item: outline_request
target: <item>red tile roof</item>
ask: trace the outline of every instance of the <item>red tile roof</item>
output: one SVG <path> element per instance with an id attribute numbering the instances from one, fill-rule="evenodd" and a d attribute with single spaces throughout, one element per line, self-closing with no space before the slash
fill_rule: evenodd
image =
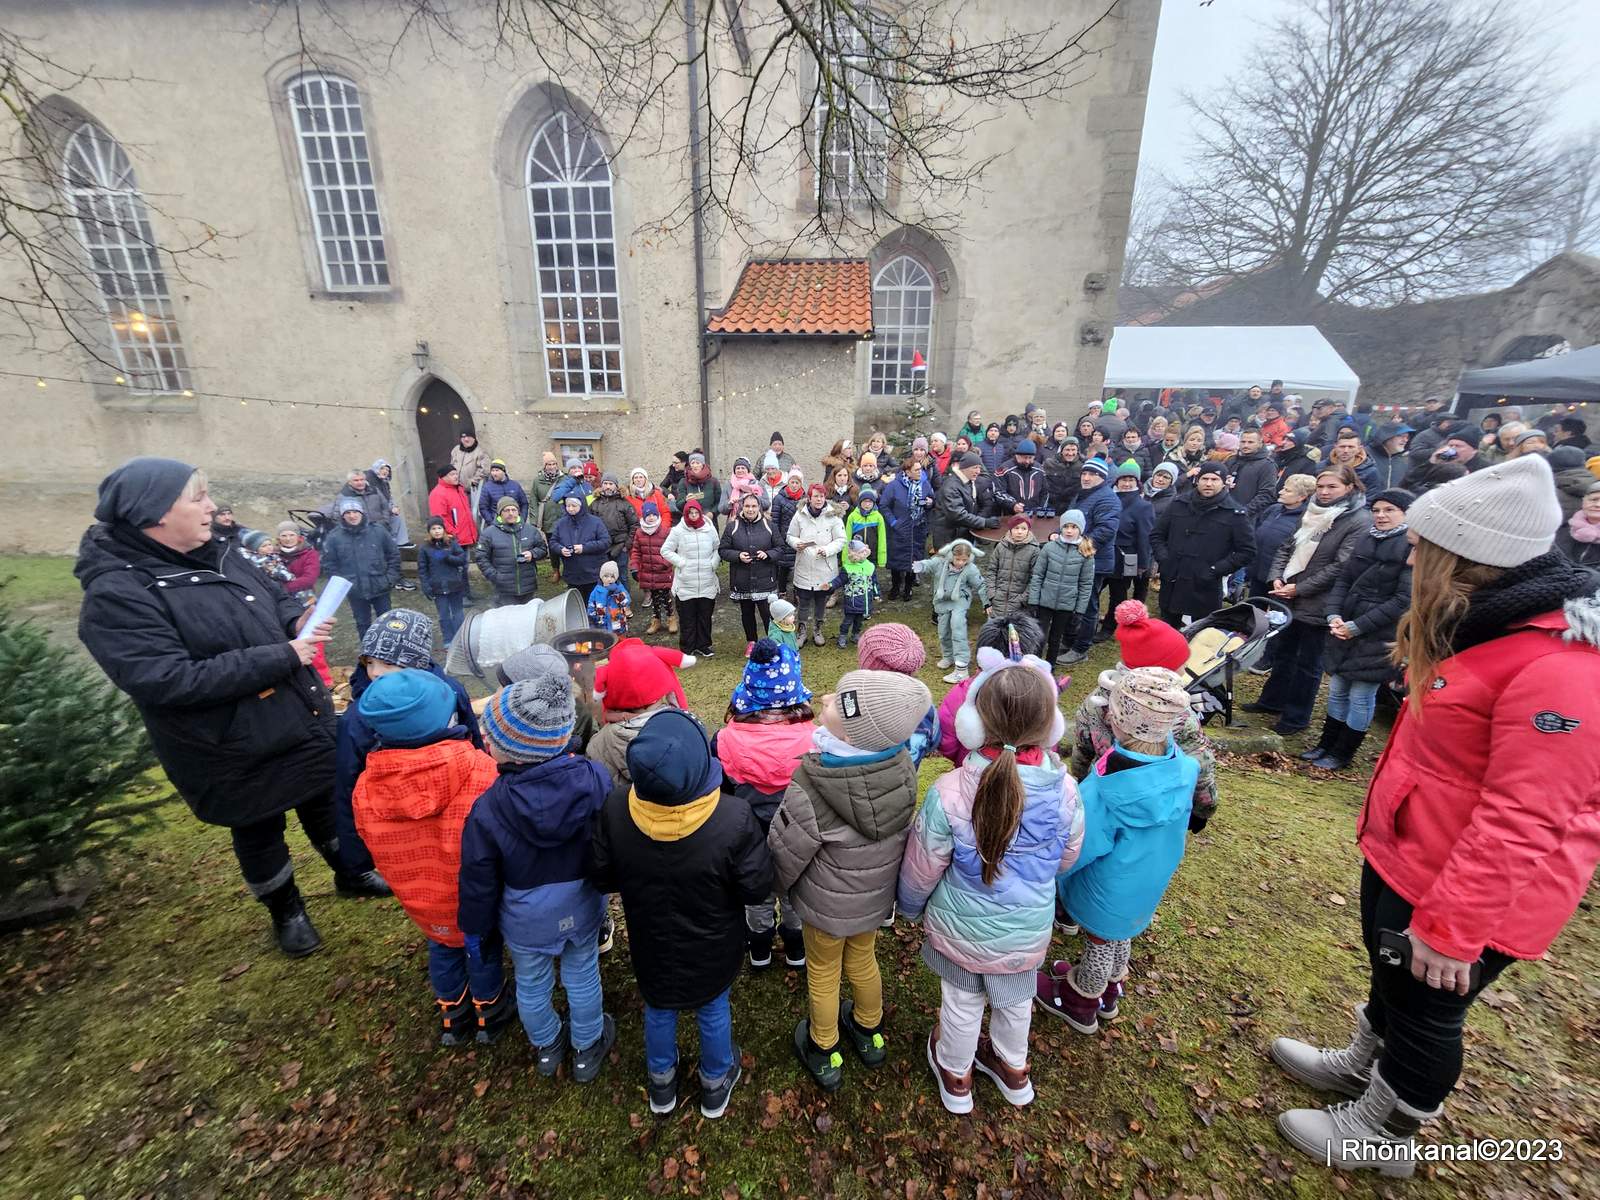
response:
<path id="1" fill-rule="evenodd" d="M 872 288 L 869 265 L 866 259 L 753 259 L 746 263 L 727 306 L 709 316 L 707 331 L 713 334 L 738 335 L 837 336 L 869 337 L 873 333 Z"/>

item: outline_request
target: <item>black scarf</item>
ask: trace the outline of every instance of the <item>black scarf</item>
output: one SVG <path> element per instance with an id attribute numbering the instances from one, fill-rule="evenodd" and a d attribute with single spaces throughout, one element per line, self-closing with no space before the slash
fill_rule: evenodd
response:
<path id="1" fill-rule="evenodd" d="M 140 530 L 124 522 L 116 521 L 106 524 L 112 539 L 131 549 L 177 566 L 190 569 L 199 568 L 210 571 L 218 571 L 223 546 L 214 538 L 195 550 L 188 553 L 181 552 L 159 543 Z"/>
<path id="2" fill-rule="evenodd" d="M 1568 600 L 1594 594 L 1600 587 L 1600 573 L 1573 564 L 1560 550 L 1552 551 L 1506 570 L 1499 578 L 1475 590 L 1469 598 L 1468 609 L 1452 633 L 1451 644 L 1454 654 L 1504 635 L 1511 624 L 1559 608 Z"/>

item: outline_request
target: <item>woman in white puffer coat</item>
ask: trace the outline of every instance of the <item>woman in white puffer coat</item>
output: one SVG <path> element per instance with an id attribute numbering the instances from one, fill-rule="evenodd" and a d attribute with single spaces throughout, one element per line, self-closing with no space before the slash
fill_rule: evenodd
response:
<path id="1" fill-rule="evenodd" d="M 680 520 L 674 523 L 661 547 L 660 556 L 674 568 L 672 592 L 678 602 L 680 651 L 704 658 L 712 655 L 712 617 L 720 585 L 718 576 L 719 556 L 719 537 L 715 528 L 706 518 L 699 500 L 689 499 L 684 503 Z"/>
<path id="2" fill-rule="evenodd" d="M 788 544 L 795 552 L 793 575 L 798 611 L 797 643 L 804 644 L 808 619 L 814 614 L 815 626 L 812 632 L 814 645 L 824 645 L 823 626 L 828 595 L 839 572 L 839 555 L 845 545 L 845 531 L 840 517 L 835 515 L 828 502 L 827 490 L 822 483 L 814 483 L 808 491 L 806 504 L 797 509 L 788 529 Z"/>

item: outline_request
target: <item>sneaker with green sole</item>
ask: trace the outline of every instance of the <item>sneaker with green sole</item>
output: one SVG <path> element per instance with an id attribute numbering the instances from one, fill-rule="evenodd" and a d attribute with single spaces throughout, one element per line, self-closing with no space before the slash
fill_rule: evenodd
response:
<path id="1" fill-rule="evenodd" d="M 825 1092 L 836 1092 L 843 1083 L 842 1067 L 843 1059 L 838 1046 L 825 1050 L 819 1048 L 811 1041 L 808 1019 L 802 1019 L 794 1029 L 793 1045 L 797 1057 L 807 1072 Z"/>
<path id="2" fill-rule="evenodd" d="M 854 1018 L 853 1002 L 847 1000 L 841 1007 L 840 1024 L 841 1030 L 849 1040 L 854 1051 L 865 1067 L 876 1068 L 885 1061 L 887 1054 L 886 1042 L 880 1027 L 869 1031 L 858 1024 Z"/>

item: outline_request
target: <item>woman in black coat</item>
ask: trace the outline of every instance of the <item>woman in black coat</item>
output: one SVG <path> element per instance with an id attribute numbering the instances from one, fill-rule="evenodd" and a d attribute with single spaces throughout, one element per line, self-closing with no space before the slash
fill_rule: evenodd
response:
<path id="1" fill-rule="evenodd" d="M 135 702 L 171 782 L 200 821 L 228 827 L 246 885 L 268 908 L 280 948 L 292 957 L 308 954 L 321 944 L 295 884 L 285 833 L 285 813 L 292 807 L 317 851 L 335 868 L 337 888 L 345 894 L 389 894 L 375 873 L 347 876 L 340 871 L 332 797 L 335 773 L 335 717 L 330 697 L 311 666 L 319 643 L 327 642 L 332 622 L 304 630 L 308 611 L 229 546 L 211 545 L 212 503 L 203 473 L 173 459 L 134 458 L 101 481 L 95 523 L 84 533 L 75 570 L 84 592 L 78 636 L 109 678 Z"/>
<path id="2" fill-rule="evenodd" d="M 743 627 L 748 643 L 765 635 L 770 621 L 769 602 L 776 595 L 777 571 L 782 552 L 776 531 L 756 495 L 746 495 L 741 502 L 740 511 L 724 530 L 719 546 L 720 557 L 730 564 L 730 598 L 739 601 Z"/>
<path id="3" fill-rule="evenodd" d="M 1407 561 L 1411 549 L 1406 538 L 1405 514 L 1415 497 L 1399 488 L 1379 492 L 1369 499 L 1372 527 L 1360 535 L 1327 597 L 1328 639 L 1324 662 L 1330 677 L 1325 724 L 1318 746 L 1300 755 L 1314 766 L 1340 770 L 1353 760 L 1372 722 L 1378 689 L 1397 672 L 1389 657 L 1399 621 L 1410 605 L 1412 573 Z"/>
<path id="4" fill-rule="evenodd" d="M 1293 617 L 1278 635 L 1272 671 L 1258 701 L 1244 706 L 1243 711 L 1278 715 L 1274 731 L 1285 736 L 1300 732 L 1309 725 L 1319 685 L 1327 633 L 1327 596 L 1360 536 L 1372 525 L 1360 482 L 1349 466 L 1329 465 L 1317 475 L 1315 500 L 1309 504 L 1294 535 L 1281 544 L 1269 573 L 1270 595 L 1290 606 Z"/>

